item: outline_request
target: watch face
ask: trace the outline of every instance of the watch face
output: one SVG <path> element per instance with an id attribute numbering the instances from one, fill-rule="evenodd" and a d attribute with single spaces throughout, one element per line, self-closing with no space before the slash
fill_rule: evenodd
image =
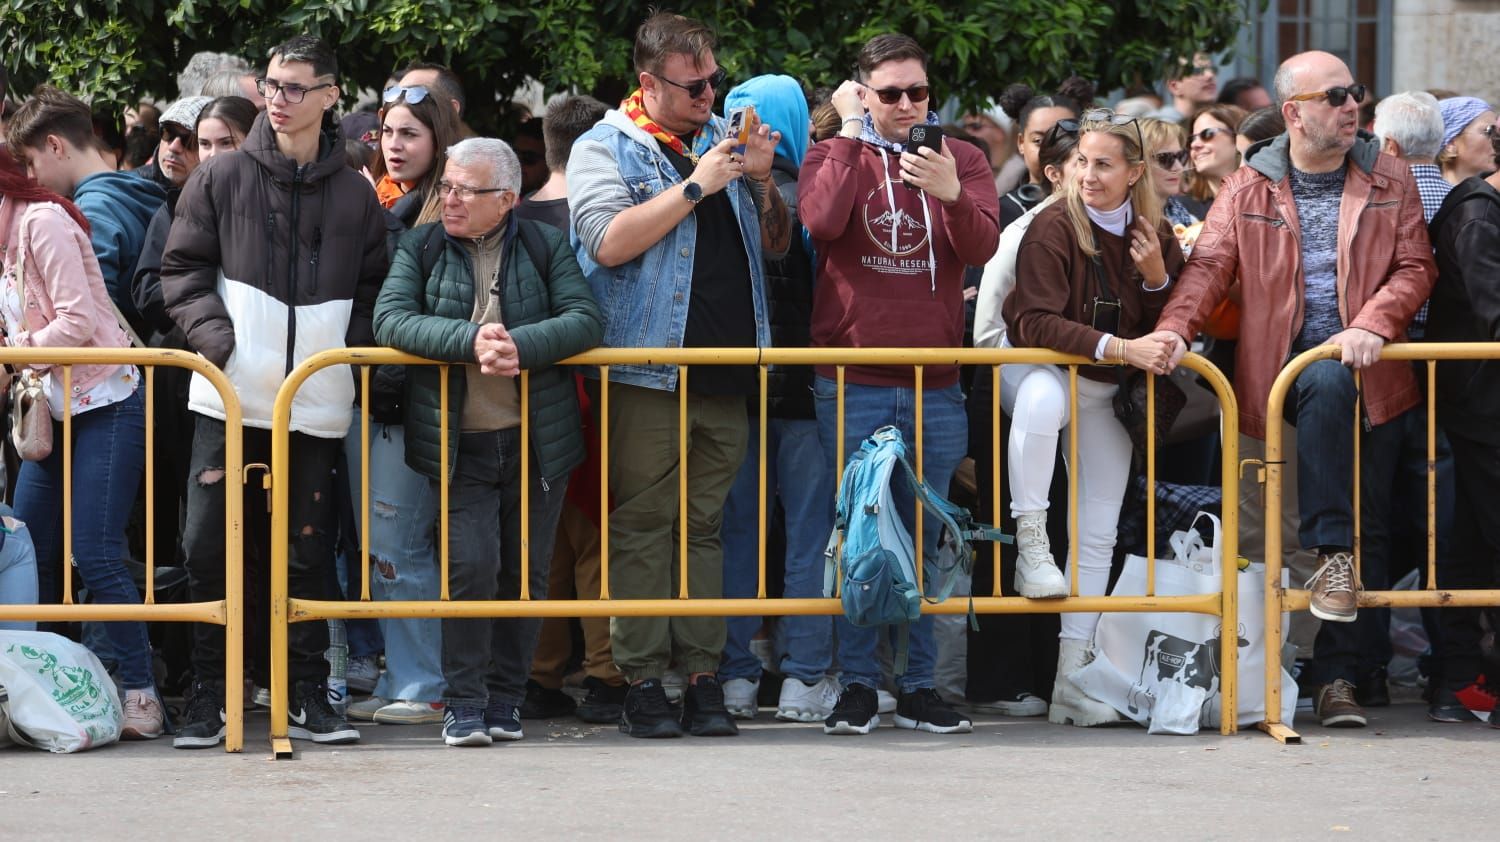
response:
<path id="1" fill-rule="evenodd" d="M 690 181 L 684 183 L 684 194 L 686 198 L 695 203 L 701 200 L 703 196 L 701 185 Z"/>

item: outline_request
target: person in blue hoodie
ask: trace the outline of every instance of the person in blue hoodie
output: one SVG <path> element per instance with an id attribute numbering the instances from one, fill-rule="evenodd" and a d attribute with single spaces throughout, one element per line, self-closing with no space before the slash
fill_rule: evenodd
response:
<path id="1" fill-rule="evenodd" d="M 6 128 L 10 152 L 26 163 L 35 179 L 47 188 L 74 201 L 91 225 L 90 237 L 110 297 L 123 316 L 139 333 L 139 318 L 131 296 L 131 280 L 152 217 L 167 199 L 161 186 L 130 173 L 116 171 L 93 134 L 91 111 L 84 102 L 54 87 L 43 84 L 17 112 Z"/>
<path id="2" fill-rule="evenodd" d="M 778 497 L 785 512 L 785 570 L 782 587 L 787 598 L 822 596 L 823 553 L 833 521 L 834 488 L 819 441 L 812 395 L 811 367 L 773 365 L 769 370 L 766 449 L 767 506 L 774 508 Z M 810 143 L 809 109 L 800 83 L 787 75 L 756 76 L 730 90 L 725 101 L 725 114 L 752 105 L 761 121 L 781 129 L 771 173 L 791 214 L 794 235 L 785 258 L 764 260 L 772 347 L 809 347 L 814 269 L 811 248 L 797 218 L 797 177 Z M 839 696 L 839 683 L 827 674 L 832 657 L 832 619 L 827 616 L 796 616 L 780 619 L 782 650 L 773 654 L 776 669 L 785 675 L 775 717 L 786 721 L 819 722 L 828 716 Z M 759 401 L 750 399 L 751 429 L 747 453 L 726 500 L 722 529 L 725 597 L 755 597 L 758 584 L 758 525 Z M 762 664 L 750 645 L 763 620 L 758 617 L 730 617 L 719 678 L 724 688 L 727 711 L 738 718 L 751 719 L 756 714 Z"/>

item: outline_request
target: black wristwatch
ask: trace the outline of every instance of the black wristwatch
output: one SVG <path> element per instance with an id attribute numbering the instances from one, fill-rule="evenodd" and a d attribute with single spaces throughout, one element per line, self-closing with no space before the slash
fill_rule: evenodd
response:
<path id="1" fill-rule="evenodd" d="M 702 186 L 698 183 L 688 180 L 683 182 L 683 188 L 682 193 L 686 199 L 696 206 L 704 197 Z"/>

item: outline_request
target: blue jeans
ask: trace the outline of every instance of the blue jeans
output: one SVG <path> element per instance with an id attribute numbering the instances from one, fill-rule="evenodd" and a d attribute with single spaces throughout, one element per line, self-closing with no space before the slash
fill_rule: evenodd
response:
<path id="1" fill-rule="evenodd" d="M 967 443 L 967 419 L 964 396 L 959 384 L 943 389 L 924 389 L 923 479 L 937 492 L 946 495 L 952 476 L 964 456 Z M 915 389 L 845 383 L 844 459 L 857 452 L 863 439 L 885 424 L 898 427 L 909 447 L 915 448 Z M 842 685 L 859 683 L 875 689 L 881 686 L 882 671 L 876 654 L 882 630 L 894 641 L 898 626 L 883 629 L 855 627 L 841 615 L 835 618 Z M 925 615 L 910 627 L 907 671 L 899 680 L 902 693 L 933 687 L 936 652 L 932 615 Z M 818 376 L 814 385 L 819 434 L 829 475 L 837 471 L 837 388 L 834 380 Z M 938 532 L 931 517 L 925 517 L 922 537 L 925 582 L 932 582 Z M 903 483 L 893 483 L 893 494 L 897 509 L 908 530 L 914 529 L 914 496 Z"/>
<path id="2" fill-rule="evenodd" d="M 405 465 L 404 426 L 372 422 L 370 435 L 369 476 L 371 510 L 369 555 L 372 598 L 383 601 L 435 601 L 440 597 L 439 571 L 435 547 L 438 501 L 427 478 Z M 373 695 L 386 699 L 435 703 L 442 698 L 444 685 L 441 656 L 441 619 L 379 619 L 386 657 L 386 666 Z M 360 529 L 365 514 L 360 510 L 359 420 L 345 439 L 351 490 L 355 503 L 356 529 Z M 351 656 L 356 654 L 351 634 Z"/>
<path id="3" fill-rule="evenodd" d="M 15 530 L 10 530 L 8 523 L 0 535 L 0 605 L 35 605 L 38 601 L 37 567 L 35 553 L 28 526 L 18 521 Z M 0 621 L 0 630 L 35 631 L 36 624 L 32 621 Z M 0 504 L 0 515 L 13 515 L 10 507 Z"/>
<path id="4" fill-rule="evenodd" d="M 73 520 L 72 550 L 79 578 L 96 604 L 139 604 L 142 598 L 124 563 L 128 555 L 125 530 L 144 470 L 144 409 L 140 388 L 125 400 L 76 415 L 73 420 L 72 488 Z M 54 450 L 44 461 L 22 463 L 15 494 L 15 515 L 28 525 L 34 545 L 42 594 L 60 592 L 60 568 L 62 555 L 63 447 L 62 423 L 53 422 Z M 115 622 L 103 624 L 118 664 L 117 681 L 124 690 L 154 687 L 146 625 L 140 622 Z"/>
<path id="5" fill-rule="evenodd" d="M 787 598 L 814 598 L 822 596 L 825 547 L 833 524 L 834 486 L 831 461 L 824 458 L 815 419 L 770 419 L 767 431 L 766 479 L 768 516 L 778 494 L 785 510 L 786 558 L 783 596 Z M 724 597 L 729 598 L 755 598 L 758 584 L 758 560 L 759 420 L 751 419 L 746 456 L 726 499 L 721 534 L 724 558 Z M 781 660 L 781 673 L 811 685 L 827 674 L 832 658 L 832 624 L 829 616 L 787 616 L 781 619 L 786 651 Z M 729 617 L 723 658 L 718 675 L 723 682 L 735 678 L 758 680 L 761 674 L 761 661 L 747 647 L 761 623 L 760 617 Z"/>

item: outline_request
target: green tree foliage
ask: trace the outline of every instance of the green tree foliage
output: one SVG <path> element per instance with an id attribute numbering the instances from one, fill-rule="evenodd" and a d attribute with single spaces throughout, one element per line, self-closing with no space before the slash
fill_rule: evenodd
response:
<path id="1" fill-rule="evenodd" d="M 298 32 L 316 33 L 336 45 L 347 89 L 380 86 L 393 68 L 418 59 L 448 63 L 463 76 L 472 103 L 503 98 L 528 77 L 540 80 L 549 91 L 574 88 L 616 96 L 631 83 L 630 56 L 633 31 L 646 14 L 646 3 L 617 0 L 532 0 L 526 3 L 496 3 L 485 0 L 6 0 L 0 7 L 0 55 L 11 65 L 13 89 L 22 91 L 45 79 L 104 104 L 125 105 L 143 94 L 174 97 L 176 72 L 196 50 L 235 52 L 260 62 L 271 45 Z M 859 45 L 873 34 L 897 30 L 915 36 L 932 54 L 930 74 L 940 96 L 956 95 L 968 105 L 985 100 L 1012 81 L 1046 86 L 1075 73 L 1095 79 L 1103 89 L 1160 77 L 1166 64 L 1200 49 L 1219 51 L 1230 45 L 1245 19 L 1245 0 L 768 0 L 684 0 L 668 6 L 714 25 L 722 43 L 715 56 L 735 80 L 770 71 L 789 73 L 811 85 L 834 84 L 850 74 Z"/>

